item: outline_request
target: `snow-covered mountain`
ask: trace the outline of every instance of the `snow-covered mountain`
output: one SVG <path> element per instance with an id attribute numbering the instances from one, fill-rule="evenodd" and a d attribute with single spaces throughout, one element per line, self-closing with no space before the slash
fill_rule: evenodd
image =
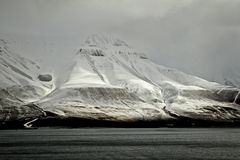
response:
<path id="1" fill-rule="evenodd" d="M 25 78 L 27 82 L 27 87 L 30 84 L 42 89 L 48 88 L 48 92 L 43 92 L 39 98 L 30 103 L 21 105 L 21 107 L 36 107 L 43 112 L 59 118 L 75 118 L 112 121 L 120 122 L 143 121 L 179 120 L 184 119 L 216 121 L 226 122 L 240 121 L 240 104 L 239 89 L 229 86 L 219 84 L 214 82 L 210 82 L 192 75 L 186 74 L 180 71 L 155 64 L 142 53 L 128 46 L 124 41 L 108 36 L 103 36 L 95 35 L 89 37 L 79 49 L 71 63 L 64 69 L 62 69 L 62 73 L 49 82 L 43 82 L 38 79 L 40 73 L 33 66 L 27 65 L 26 69 L 21 68 L 21 73 L 15 71 L 12 66 L 4 73 L 17 77 L 15 74 Z M 49 79 L 49 75 L 42 75 L 41 79 Z M 31 78 L 22 75 L 22 72 L 27 73 Z M 20 79 L 19 86 L 25 86 Z M 19 62 L 11 66 L 21 65 Z M 10 84 L 4 76 L 6 82 Z M 54 86 L 54 88 L 49 88 L 49 86 Z M 7 59 L 5 56 L 3 62 Z"/>
<path id="2" fill-rule="evenodd" d="M 240 103 L 239 90 L 233 87 L 221 85 L 217 83 L 207 81 L 198 77 L 186 74 L 177 70 L 158 65 L 149 60 L 145 55 L 130 47 L 123 41 L 109 37 L 103 37 L 95 35 L 88 38 L 76 54 L 73 62 L 66 69 L 58 79 L 55 90 L 36 104 L 44 110 L 63 117 L 74 117 L 101 120 L 123 121 L 152 120 L 163 120 L 174 119 L 182 117 L 205 120 L 226 121 L 240 118 L 240 110 L 239 105 Z"/>
<path id="3" fill-rule="evenodd" d="M 49 93 L 53 88 L 54 86 L 51 79 L 50 81 L 44 81 L 42 77 L 47 75 L 41 75 L 41 67 L 36 63 L 17 54 L 12 51 L 7 41 L 1 39 L 0 42 L 0 96 L 0 105 L 1 109 L 0 116 L 0 121 L 4 121 L 14 119 L 19 119 L 33 116 L 39 114 L 39 109 L 36 110 L 36 107 L 32 107 L 28 106 L 23 107 L 22 105 L 30 103 L 38 100 Z"/>

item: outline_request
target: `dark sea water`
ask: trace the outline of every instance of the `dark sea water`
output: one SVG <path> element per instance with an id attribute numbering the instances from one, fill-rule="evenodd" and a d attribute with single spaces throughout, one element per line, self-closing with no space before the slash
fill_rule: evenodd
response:
<path id="1" fill-rule="evenodd" d="M 236 128 L 225 128 L 221 129 L 215 128 L 166 128 L 144 129 L 100 128 L 68 129 L 58 129 L 40 128 L 42 129 L 24 130 L 0 130 L 0 160 L 11 159 L 29 159 L 33 160 L 38 159 L 46 160 L 51 159 L 61 159 L 65 160 L 72 159 L 92 160 L 107 159 L 117 159 L 121 160 L 128 159 L 162 159 L 166 160 L 170 159 L 193 160 L 205 160 L 209 159 L 214 160 L 240 160 L 240 129 Z"/>

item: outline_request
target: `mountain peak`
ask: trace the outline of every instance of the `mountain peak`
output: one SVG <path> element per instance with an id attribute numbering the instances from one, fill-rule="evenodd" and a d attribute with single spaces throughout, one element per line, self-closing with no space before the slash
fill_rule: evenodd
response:
<path id="1" fill-rule="evenodd" d="M 89 37 L 85 40 L 85 44 L 92 46 L 110 46 L 108 45 L 113 46 L 121 46 L 130 47 L 125 42 L 119 39 L 114 37 L 111 35 L 95 34 L 94 35 L 88 36 Z"/>

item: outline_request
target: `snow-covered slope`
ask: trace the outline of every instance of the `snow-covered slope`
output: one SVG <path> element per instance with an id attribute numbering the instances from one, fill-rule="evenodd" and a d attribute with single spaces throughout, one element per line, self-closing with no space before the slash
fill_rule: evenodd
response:
<path id="1" fill-rule="evenodd" d="M 27 104 L 34 101 L 38 100 L 49 93 L 53 89 L 53 85 L 51 81 L 45 82 L 47 81 L 42 81 L 38 78 L 41 77 L 41 67 L 34 62 L 28 59 L 22 57 L 16 54 L 11 50 L 11 47 L 6 40 L 1 39 L 0 42 L 0 96 L 0 109 L 1 107 L 0 116 L 0 121 L 5 121 L 15 119 L 21 119 L 25 117 L 29 117 L 29 113 L 37 113 L 35 116 L 40 114 L 38 109 L 36 112 L 36 108 L 32 107 L 26 107 L 28 106 L 22 107 L 21 105 Z M 31 117 L 35 114 L 30 114 Z"/>
<path id="2" fill-rule="evenodd" d="M 216 121 L 228 121 L 239 120 L 240 116 L 240 110 L 239 105 L 240 103 L 239 90 L 233 87 L 221 85 L 217 83 L 207 81 L 198 77 L 186 74 L 177 70 L 158 65 L 149 60 L 145 55 L 130 47 L 123 41 L 109 37 L 104 37 L 95 35 L 88 38 L 76 54 L 76 56 L 71 64 L 64 70 L 62 75 L 57 78 L 56 84 L 56 88 L 53 92 L 36 103 L 39 106 L 44 110 L 53 113 L 62 117 L 74 117 L 99 120 L 126 121 L 148 120 L 163 120 L 185 118 Z"/>

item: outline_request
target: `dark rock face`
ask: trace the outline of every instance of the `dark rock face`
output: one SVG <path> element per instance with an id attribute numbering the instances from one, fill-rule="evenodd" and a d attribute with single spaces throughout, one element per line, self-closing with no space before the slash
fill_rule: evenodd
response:
<path id="1" fill-rule="evenodd" d="M 1 127 L 1 123 L 3 122 L 5 123 L 11 121 L 19 121 L 31 118 L 30 119 L 42 116 L 44 115 L 44 113 L 41 109 L 36 106 L 32 105 L 24 105 L 24 102 L 19 99 L 13 95 L 11 95 L 8 91 L 4 89 L 0 89 L 0 109 L 1 107 L 0 116 L 0 129 Z"/>
<path id="2" fill-rule="evenodd" d="M 40 81 L 48 82 L 52 81 L 52 76 L 49 74 L 41 74 L 43 75 L 39 75 L 38 78 Z"/>
<path id="3" fill-rule="evenodd" d="M 240 104 L 240 99 L 238 95 L 238 92 L 240 91 L 236 90 L 232 90 L 228 89 L 230 90 L 225 89 L 227 90 L 223 90 L 219 92 L 218 93 L 218 94 L 222 100 L 226 102 L 230 102 L 238 104 Z"/>

